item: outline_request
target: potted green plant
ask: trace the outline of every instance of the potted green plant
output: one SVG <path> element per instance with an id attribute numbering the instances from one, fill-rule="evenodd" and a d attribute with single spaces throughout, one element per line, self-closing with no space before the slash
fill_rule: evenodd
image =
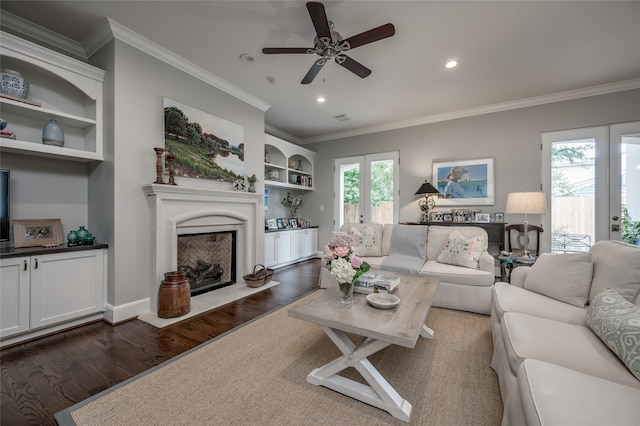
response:
<path id="1" fill-rule="evenodd" d="M 633 221 L 629 215 L 626 207 L 622 205 L 621 235 L 621 240 L 628 243 L 636 245 L 640 245 L 640 221 Z"/>
<path id="2" fill-rule="evenodd" d="M 290 213 L 289 217 L 293 218 L 296 217 L 297 210 L 301 207 L 302 203 L 302 194 L 296 196 L 292 196 L 289 192 L 286 196 L 281 202 L 281 205 L 288 209 Z"/>
<path id="3" fill-rule="evenodd" d="M 251 174 L 253 175 L 247 177 L 247 180 L 249 184 L 248 191 L 249 192 L 256 192 L 256 189 L 255 184 L 257 181 L 258 180 L 255 174 Z"/>

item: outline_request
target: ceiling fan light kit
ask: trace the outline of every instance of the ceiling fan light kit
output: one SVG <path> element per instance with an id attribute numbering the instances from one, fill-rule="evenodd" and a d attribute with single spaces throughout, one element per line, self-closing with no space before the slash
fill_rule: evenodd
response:
<path id="1" fill-rule="evenodd" d="M 303 84 L 308 84 L 312 82 L 325 64 L 332 59 L 337 63 L 360 77 L 365 79 L 372 71 L 344 53 L 357 47 L 390 37 L 395 34 L 395 29 L 391 22 L 343 40 L 339 33 L 333 29 L 333 23 L 327 19 L 324 4 L 317 2 L 307 2 L 306 6 L 316 33 L 313 48 L 263 48 L 262 53 L 267 54 L 315 54 L 321 57 L 313 63 L 313 64 L 301 82 Z"/>

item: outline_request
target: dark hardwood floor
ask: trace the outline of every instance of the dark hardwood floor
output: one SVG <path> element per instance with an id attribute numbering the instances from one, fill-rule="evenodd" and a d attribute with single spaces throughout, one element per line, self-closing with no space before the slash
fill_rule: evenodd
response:
<path id="1" fill-rule="evenodd" d="M 98 322 L 2 350 L 1 355 L 1 389 L 0 424 L 5 425 L 56 425 L 53 414 L 85 399 L 236 327 L 264 313 L 289 303 L 317 287 L 320 268 L 320 259 L 313 259 L 276 270 L 273 279 L 279 281 L 279 285 L 216 309 L 160 329 L 137 319 L 115 326 L 102 322 Z"/>

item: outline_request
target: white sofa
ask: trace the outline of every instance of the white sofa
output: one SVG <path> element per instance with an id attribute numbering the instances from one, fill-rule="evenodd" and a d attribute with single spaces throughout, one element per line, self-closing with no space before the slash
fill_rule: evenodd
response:
<path id="1" fill-rule="evenodd" d="M 491 313 L 491 324 L 494 349 L 491 366 L 498 375 L 504 408 L 503 425 L 640 425 L 640 248 L 616 241 L 600 241 L 593 246 L 588 254 L 543 254 L 532 267 L 518 267 L 512 272 L 510 284 L 498 282 L 494 286 Z"/>
<path id="2" fill-rule="evenodd" d="M 484 229 L 475 227 L 375 224 L 344 224 L 340 230 L 350 234 L 356 242 L 356 252 L 374 269 L 428 275 L 440 278 L 440 284 L 433 302 L 433 306 L 486 314 L 490 313 L 494 272 L 494 259 L 488 252 L 488 236 Z M 451 259 L 453 256 L 442 256 L 445 247 L 449 241 L 450 237 L 471 242 L 475 255 Z M 323 266 L 321 273 L 320 286 L 338 285 Z M 451 263 L 457 263 L 467 266 L 461 266 Z"/>

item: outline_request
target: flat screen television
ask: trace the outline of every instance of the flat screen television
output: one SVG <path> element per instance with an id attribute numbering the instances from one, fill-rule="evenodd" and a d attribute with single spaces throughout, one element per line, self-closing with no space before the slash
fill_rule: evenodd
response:
<path id="1" fill-rule="evenodd" d="M 10 237 L 10 229 L 9 206 L 9 170 L 0 169 L 0 241 L 9 241 Z"/>

